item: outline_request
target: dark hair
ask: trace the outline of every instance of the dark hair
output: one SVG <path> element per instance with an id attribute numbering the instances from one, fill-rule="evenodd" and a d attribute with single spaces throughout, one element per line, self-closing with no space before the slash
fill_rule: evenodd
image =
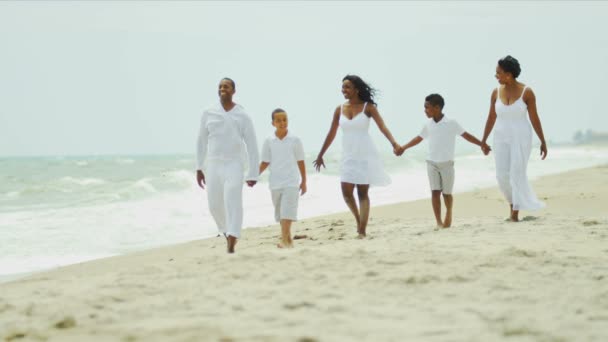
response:
<path id="1" fill-rule="evenodd" d="M 498 61 L 498 64 L 503 71 L 508 72 L 512 74 L 513 78 L 517 78 L 520 74 L 521 72 L 521 68 L 519 63 L 518 60 L 513 57 L 509 55 L 506 56 Z"/>
<path id="2" fill-rule="evenodd" d="M 443 97 L 441 95 L 434 93 L 429 95 L 425 98 L 425 101 L 429 102 L 430 104 L 434 106 L 439 106 L 442 110 L 445 104 Z"/>
<path id="3" fill-rule="evenodd" d="M 275 111 L 274 109 L 271 115 L 272 120 L 274 120 L 274 115 L 278 113 L 282 113 L 280 112 L 286 113 L 286 111 L 280 108 L 276 108 Z"/>
<path id="4" fill-rule="evenodd" d="M 369 85 L 365 82 L 358 76 L 354 75 L 346 75 L 342 81 L 348 80 L 354 84 L 355 88 L 359 90 L 359 96 L 363 101 L 371 103 L 377 105 L 373 98 L 376 94 L 376 90 Z"/>
<path id="5" fill-rule="evenodd" d="M 222 80 L 226 80 L 230 82 L 234 90 L 236 90 L 236 86 L 234 80 L 230 79 L 232 78 L 225 77 L 223 78 L 222 79 Z"/>

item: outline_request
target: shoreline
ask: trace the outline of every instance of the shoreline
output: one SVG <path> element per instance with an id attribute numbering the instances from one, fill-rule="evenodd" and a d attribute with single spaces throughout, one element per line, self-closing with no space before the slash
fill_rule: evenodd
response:
<path id="1" fill-rule="evenodd" d="M 543 177 L 533 182 L 533 188 L 548 207 L 536 213 L 521 212 L 521 223 L 504 222 L 509 208 L 496 187 L 454 195 L 454 218 L 452 228 L 436 230 L 429 199 L 372 207 L 368 239 L 357 240 L 350 212 L 346 212 L 305 219 L 294 224 L 292 233 L 307 234 L 308 239 L 296 240 L 294 250 L 278 250 L 275 245 L 280 233 L 277 225 L 246 229 L 234 255 L 226 255 L 224 238 L 199 240 L 71 265 L 1 284 L 0 311 L 0 338 L 105 341 L 110 340 L 155 341 L 178 340 L 272 341 L 415 340 L 435 341 L 456 340 L 488 341 L 519 339 L 605 341 L 608 337 L 608 214 L 602 206 L 608 199 L 608 165 Z"/>
<path id="2" fill-rule="evenodd" d="M 434 219 L 430 202 L 430 193 L 427 197 L 378 205 L 371 208 L 370 215 L 370 225 L 375 215 L 398 218 L 394 213 L 403 211 L 409 217 L 428 218 L 432 224 Z M 121 254 L 82 261 L 40 270 L 0 275 L 0 285 L 22 279 L 42 273 L 55 271 L 62 268 L 110 258 L 128 256 L 135 253 L 143 253 L 160 249 L 174 247 L 196 241 L 206 241 L 217 237 L 214 233 L 197 239 L 157 246 L 131 251 Z M 454 192 L 454 221 L 463 211 L 467 217 L 475 214 L 466 207 L 460 208 L 458 200 L 459 196 L 488 197 L 480 193 L 492 193 L 491 202 L 504 201 L 502 207 L 506 208 L 506 202 L 499 191 L 497 185 L 490 185 L 477 188 L 468 188 L 462 192 Z M 352 214 L 346 210 L 303 218 L 293 224 L 291 234 L 295 234 L 296 229 L 305 222 L 320 219 L 331 219 L 352 220 Z M 549 177 L 554 177 L 574 172 L 590 169 L 608 167 L 608 164 L 542 175 L 531 180 L 533 189 L 537 190 L 534 183 Z M 243 227 L 242 240 L 249 232 L 261 229 L 267 229 L 274 227 L 279 230 L 277 222 L 271 224 Z M 492 210 L 497 210 L 501 205 L 492 206 Z M 442 216 L 445 209 L 442 199 Z M 543 211 L 552 208 L 544 208 L 537 211 Z M 534 213 L 529 211 L 522 211 L 522 213 Z M 539 199 L 544 202 L 543 198 L 539 195 Z M 522 220 L 526 215 L 520 215 Z"/>

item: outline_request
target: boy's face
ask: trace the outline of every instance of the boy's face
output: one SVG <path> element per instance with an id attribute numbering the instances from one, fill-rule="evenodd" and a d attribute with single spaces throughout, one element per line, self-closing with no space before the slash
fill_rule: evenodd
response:
<path id="1" fill-rule="evenodd" d="M 433 118 L 441 114 L 441 110 L 440 106 L 431 104 L 427 101 L 424 102 L 425 113 L 428 118 Z"/>
<path id="2" fill-rule="evenodd" d="M 288 122 L 287 113 L 283 112 L 279 112 L 274 114 L 274 117 L 272 121 L 272 125 L 278 130 L 282 130 L 287 129 L 288 125 Z"/>

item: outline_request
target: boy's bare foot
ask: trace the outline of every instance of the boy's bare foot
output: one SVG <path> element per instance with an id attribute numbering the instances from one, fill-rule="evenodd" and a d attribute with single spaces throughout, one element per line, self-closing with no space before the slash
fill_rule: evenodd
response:
<path id="1" fill-rule="evenodd" d="M 365 239 L 367 237 L 365 233 L 360 233 L 362 232 L 358 233 L 357 239 Z"/>
<path id="2" fill-rule="evenodd" d="M 451 211 L 445 214 L 447 215 L 446 216 L 444 222 L 442 226 L 442 228 L 447 228 L 451 227 L 452 219 Z"/>
<path id="3" fill-rule="evenodd" d="M 289 248 L 293 248 L 293 245 L 294 244 L 282 241 L 277 244 L 277 246 L 278 248 L 283 249 Z"/>
<path id="4" fill-rule="evenodd" d="M 293 239 L 295 240 L 300 239 L 304 239 L 308 238 L 308 236 L 303 234 L 298 234 L 300 235 L 294 235 Z"/>
<path id="5" fill-rule="evenodd" d="M 227 252 L 231 254 L 235 252 L 235 246 L 237 242 L 237 238 L 233 236 L 229 235 L 227 237 Z"/>

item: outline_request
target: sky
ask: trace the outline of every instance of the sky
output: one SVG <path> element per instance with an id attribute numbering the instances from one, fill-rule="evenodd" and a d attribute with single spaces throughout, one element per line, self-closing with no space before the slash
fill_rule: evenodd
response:
<path id="1" fill-rule="evenodd" d="M 194 154 L 200 117 L 204 108 L 217 102 L 217 86 L 221 77 L 231 77 L 237 84 L 235 101 L 243 105 L 253 118 L 259 141 L 273 132 L 269 113 L 278 106 L 289 112 L 290 132 L 301 137 L 308 154 L 318 152 L 328 131 L 334 109 L 344 101 L 340 90 L 343 76 L 356 73 L 378 90 L 378 108 L 389 129 L 401 144 L 418 134 L 427 119 L 423 113 L 424 96 L 440 92 L 447 102 L 443 111 L 476 137 L 481 137 L 490 105 L 490 96 L 497 83 L 494 77 L 497 60 L 510 54 L 519 60 L 523 69 L 519 80 L 532 87 L 536 95 L 540 118 L 549 144 L 570 141 L 577 130 L 608 131 L 608 117 L 604 101 L 608 82 L 608 2 L 556 1 L 509 2 L 453 1 L 421 2 L 399 1 L 240 1 L 211 2 L 205 1 L 29 1 L 21 2 L 1 1 L 0 12 L 0 156 Z M 391 149 L 374 125 L 369 130 L 382 149 Z"/>

